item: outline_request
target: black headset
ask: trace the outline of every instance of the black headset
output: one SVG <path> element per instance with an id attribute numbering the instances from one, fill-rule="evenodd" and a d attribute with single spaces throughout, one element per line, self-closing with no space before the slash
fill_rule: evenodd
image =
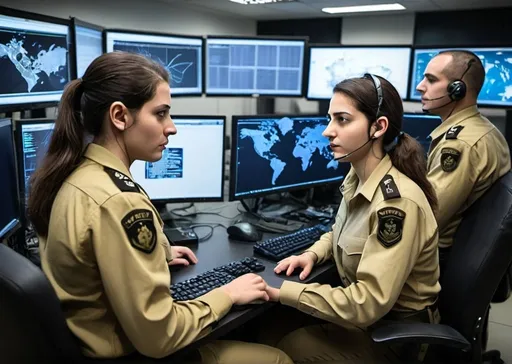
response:
<path id="1" fill-rule="evenodd" d="M 453 81 L 448 84 L 447 90 L 449 98 L 453 101 L 459 101 L 463 99 L 466 95 L 467 91 L 467 87 L 465 83 L 462 79 L 469 70 L 474 62 L 474 59 L 470 59 L 468 62 L 467 67 L 460 78 Z"/>
<path id="2" fill-rule="evenodd" d="M 367 78 L 372 80 L 375 87 L 376 92 L 377 96 L 378 105 L 376 113 L 376 119 L 378 119 L 381 107 L 383 100 L 383 96 L 381 84 L 380 80 L 374 75 L 369 73 L 365 73 L 363 77 L 363 78 Z"/>

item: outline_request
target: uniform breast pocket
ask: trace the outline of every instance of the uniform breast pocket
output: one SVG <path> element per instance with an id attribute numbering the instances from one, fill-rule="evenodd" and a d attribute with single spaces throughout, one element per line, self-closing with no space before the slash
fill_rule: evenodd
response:
<path id="1" fill-rule="evenodd" d="M 367 239 L 358 237 L 347 236 L 341 235 L 338 241 L 338 245 L 342 252 L 342 256 L 341 263 L 347 277 L 350 281 L 355 282 L 356 280 L 356 274 L 357 270 L 364 248 Z"/>

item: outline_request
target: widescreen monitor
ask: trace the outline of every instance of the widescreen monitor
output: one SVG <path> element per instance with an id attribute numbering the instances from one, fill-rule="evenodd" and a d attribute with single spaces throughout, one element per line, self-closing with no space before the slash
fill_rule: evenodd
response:
<path id="1" fill-rule="evenodd" d="M 76 78 L 81 78 L 92 61 L 104 53 L 103 29 L 102 27 L 84 22 L 76 18 L 72 18 L 72 32 L 75 55 L 76 73 Z"/>
<path id="2" fill-rule="evenodd" d="M 155 162 L 149 162 L 137 160 L 131 166 L 130 171 L 135 182 L 141 185 L 155 204 L 171 202 L 222 201 L 223 197 L 225 116 L 172 116 L 177 129 L 177 134 L 169 136 L 169 140 L 160 160 Z"/>
<path id="3" fill-rule="evenodd" d="M 286 116 L 270 115 L 272 116 L 234 116 L 232 123 L 231 169 L 230 188 L 230 200 L 236 200 L 297 189 L 304 189 L 323 184 L 333 183 L 342 181 L 350 167 L 350 163 L 341 163 L 333 159 L 333 154 L 329 144 L 329 139 L 321 134 L 328 124 L 329 120 L 326 116 L 308 115 Z"/>
<path id="4" fill-rule="evenodd" d="M 512 106 L 512 47 L 497 47 L 493 48 L 464 48 L 475 53 L 481 60 L 485 69 L 486 75 L 484 83 L 477 100 L 478 104 L 487 106 L 506 107 Z M 446 49 L 436 48 L 438 49 L 414 49 L 413 69 L 410 86 L 410 94 L 409 98 L 412 100 L 421 100 L 421 94 L 416 89 L 417 85 L 421 82 L 424 77 L 425 70 L 430 60 L 441 51 Z"/>
<path id="5" fill-rule="evenodd" d="M 403 99 L 407 97 L 407 90 L 410 66 L 411 47 L 395 47 L 364 46 L 340 46 L 310 46 L 307 98 L 314 100 L 326 100 L 331 98 L 336 84 L 348 78 L 361 77 L 366 73 L 370 73 L 383 77 L 393 84 Z"/>
<path id="6" fill-rule="evenodd" d="M 4 8 L 0 8 L 0 109 L 5 110 L 25 109 L 39 107 L 46 103 L 56 104 L 60 99 L 65 86 L 71 78 L 69 63 L 69 20 L 58 19 Z"/>
<path id="7" fill-rule="evenodd" d="M 0 239 L 3 239 L 19 227 L 20 217 L 20 210 L 18 194 L 14 148 L 12 123 L 10 119 L 0 119 L 0 200 L 2 204 L 0 211 Z"/>
<path id="8" fill-rule="evenodd" d="M 170 76 L 170 80 L 171 94 L 174 96 L 187 95 L 202 95 L 202 75 L 203 39 L 200 37 L 184 36 L 150 33 L 135 32 L 118 30 L 106 30 L 106 52 L 123 51 L 141 54 L 159 63 L 166 68 Z"/>
<path id="9" fill-rule="evenodd" d="M 16 121 L 16 143 L 18 170 L 20 189 L 20 201 L 23 209 L 25 209 L 30 188 L 30 178 L 37 168 L 41 166 L 43 160 L 46 155 L 51 139 L 55 123 L 50 119 L 25 119 Z"/>
<path id="10" fill-rule="evenodd" d="M 302 96 L 303 90 L 304 57 L 306 43 L 306 39 L 285 39 L 208 37 L 206 41 L 206 95 L 235 96 L 268 95 L 277 96 Z"/>

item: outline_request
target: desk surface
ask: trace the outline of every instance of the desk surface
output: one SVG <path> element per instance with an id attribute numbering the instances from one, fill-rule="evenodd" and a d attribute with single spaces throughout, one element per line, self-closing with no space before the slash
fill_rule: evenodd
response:
<path id="1" fill-rule="evenodd" d="M 284 279 L 299 282 L 298 274 L 287 278 L 284 274 L 278 275 L 273 272 L 276 263 L 253 253 L 253 243 L 241 242 L 230 240 L 225 228 L 217 227 L 209 240 L 199 243 L 198 248 L 192 248 L 198 259 L 198 264 L 183 267 L 171 272 L 172 283 L 177 283 L 193 277 L 199 274 L 230 262 L 253 256 L 259 259 L 265 266 L 265 270 L 258 273 L 270 286 L 280 287 Z M 268 309 L 272 304 L 267 303 L 256 305 L 252 308 L 239 311 L 235 309 L 222 319 L 211 334 L 196 343 L 194 347 L 207 340 L 213 340 L 241 325 Z M 237 208 L 238 202 L 230 203 L 209 203 L 195 204 L 199 211 L 213 211 L 229 217 L 235 217 L 239 212 Z M 308 283 L 318 281 L 323 281 L 323 278 L 331 275 L 335 269 L 333 263 L 327 263 L 320 266 L 315 267 L 309 277 L 303 282 Z M 227 219 L 223 217 L 209 214 L 204 216 L 200 214 L 193 218 L 193 224 L 210 223 L 218 223 L 228 226 L 232 223 L 232 219 Z M 209 230 L 198 228 L 197 231 L 199 236 L 205 235 Z M 263 239 L 273 236 L 279 235 L 264 233 Z"/>

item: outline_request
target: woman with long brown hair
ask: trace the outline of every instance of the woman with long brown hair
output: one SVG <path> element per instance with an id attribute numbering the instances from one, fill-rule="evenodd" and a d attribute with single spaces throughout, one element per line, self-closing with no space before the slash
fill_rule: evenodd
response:
<path id="1" fill-rule="evenodd" d="M 61 301 L 68 326 L 78 339 L 84 355 L 97 358 L 111 358 L 142 355 L 155 358 L 165 357 L 209 333 L 213 324 L 228 313 L 232 305 L 243 305 L 255 300 L 268 300 L 265 281 L 257 275 L 247 274 L 194 300 L 175 302 L 170 293 L 171 276 L 167 265 L 197 263 L 197 259 L 189 248 L 170 246 L 163 232 L 162 222 L 157 211 L 141 187 L 132 180 L 129 168 L 134 159 L 152 162 L 160 159 L 170 136 L 177 132 L 169 114 L 171 103 L 168 72 L 160 65 L 139 55 L 120 52 L 103 54 L 93 61 L 82 78 L 71 82 L 65 89 L 47 155 L 41 167 L 34 173 L 28 206 L 29 217 L 39 237 L 42 267 Z M 217 341 L 199 348 L 200 363 L 292 363 L 282 351 L 261 345 L 229 341 Z"/>
<path id="2" fill-rule="evenodd" d="M 306 326 L 287 335 L 278 346 L 296 362 L 319 363 L 387 363 L 384 353 L 378 350 L 365 331 L 384 318 L 395 320 L 437 322 L 436 300 L 439 292 L 438 231 L 434 214 L 437 204 L 435 193 L 426 176 L 426 158 L 421 146 L 416 140 L 401 131 L 403 110 L 401 98 L 395 88 L 386 79 L 368 74 L 363 77 L 344 80 L 335 87 L 329 110 L 330 121 L 323 135 L 329 138 L 335 160 L 350 162 L 352 167 L 345 179 L 342 188 L 343 197 L 332 232 L 325 234 L 303 254 L 286 258 L 277 264 L 275 272 L 289 275 L 297 268 L 301 269 L 300 279 L 305 279 L 315 264 L 320 264 L 333 257 L 341 280 L 339 286 L 300 283 L 285 281 L 280 288 L 267 287 L 270 299 L 292 307 L 326 322 L 326 324 Z"/>

